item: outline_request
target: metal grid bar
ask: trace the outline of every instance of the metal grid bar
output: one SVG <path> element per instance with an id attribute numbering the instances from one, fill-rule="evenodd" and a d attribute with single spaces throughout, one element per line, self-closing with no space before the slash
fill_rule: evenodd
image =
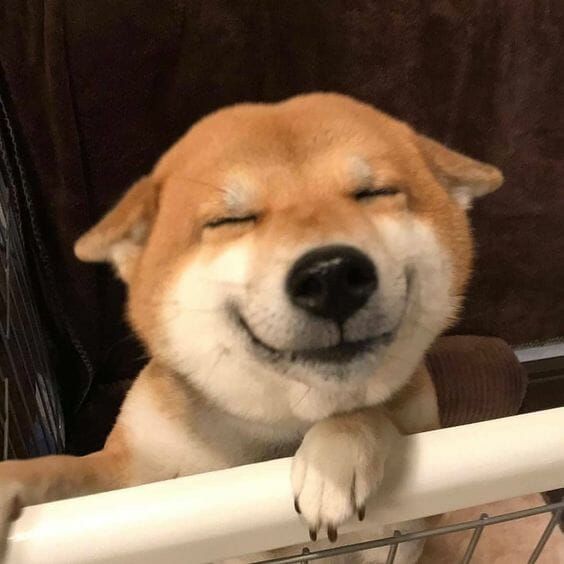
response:
<path id="1" fill-rule="evenodd" d="M 483 516 L 479 519 L 436 528 L 419 531 L 413 533 L 401 534 L 386 538 L 362 542 L 288 557 L 257 561 L 252 564 L 295 564 L 354 553 L 376 548 L 389 547 L 396 547 L 400 544 L 417 540 L 468 530 L 480 531 L 476 539 L 472 538 L 470 545 L 472 549 L 471 557 L 478 543 L 481 532 L 485 527 L 538 515 L 552 512 L 553 516 L 543 533 L 529 560 L 529 564 L 534 564 L 541 553 L 564 509 L 564 500 L 552 504 L 491 517 Z M 395 552 L 390 551 L 387 563 L 394 560 L 389 560 L 391 555 L 395 556 Z M 462 563 L 471 561 L 462 559 Z M 468 553 L 463 557 L 466 559 Z"/>
<path id="2" fill-rule="evenodd" d="M 399 545 L 400 544 L 392 544 L 390 547 L 388 555 L 386 560 L 386 564 L 392 564 L 394 563 L 397 552 Z M 401 536 L 401 532 L 397 530 L 393 532 L 395 537 L 397 538 Z"/>
<path id="3" fill-rule="evenodd" d="M 461 564 L 469 564 L 473 555 L 475 551 L 481 536 L 484 529 L 484 524 L 475 528 L 472 536 Z M 486 520 L 489 516 L 485 513 L 480 516 L 480 520 L 482 521 Z"/>
<path id="4" fill-rule="evenodd" d="M 535 547 L 527 564 L 534 564 L 538 559 L 541 554 L 557 523 L 558 523 L 563 512 L 564 505 L 561 503 L 561 507 L 554 512 L 550 521 L 547 525 L 541 536 L 538 543 Z"/>

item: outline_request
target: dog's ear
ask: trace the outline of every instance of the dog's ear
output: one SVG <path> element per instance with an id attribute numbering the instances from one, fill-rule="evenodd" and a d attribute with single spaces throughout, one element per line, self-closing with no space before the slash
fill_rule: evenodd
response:
<path id="1" fill-rule="evenodd" d="M 148 177 L 144 177 L 134 184 L 111 211 L 106 214 L 100 222 L 79 238 L 74 247 L 75 254 L 81 260 L 87 262 L 109 262 L 114 266 L 119 276 L 127 283 L 134 266 L 139 257 L 150 232 L 158 208 L 158 188 L 154 181 Z"/>
<path id="2" fill-rule="evenodd" d="M 417 135 L 417 144 L 424 159 L 434 175 L 461 207 L 467 209 L 471 207 L 474 198 L 485 195 L 496 190 L 503 183 L 503 176 L 500 170 L 493 166 L 473 159 L 450 149 L 443 145 L 423 135 Z"/>

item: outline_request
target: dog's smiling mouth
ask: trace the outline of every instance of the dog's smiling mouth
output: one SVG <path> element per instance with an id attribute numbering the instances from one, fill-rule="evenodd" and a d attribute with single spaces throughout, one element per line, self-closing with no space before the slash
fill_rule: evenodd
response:
<path id="1" fill-rule="evenodd" d="M 387 332 L 378 336 L 354 341 L 342 341 L 335 345 L 327 347 L 289 350 L 277 349 L 263 342 L 253 331 L 245 319 L 234 306 L 232 310 L 233 317 L 237 325 L 246 335 L 253 346 L 264 354 L 267 354 L 271 361 L 284 360 L 292 362 L 338 364 L 347 364 L 362 355 L 370 352 L 383 345 L 389 344 L 393 338 L 393 332 Z"/>

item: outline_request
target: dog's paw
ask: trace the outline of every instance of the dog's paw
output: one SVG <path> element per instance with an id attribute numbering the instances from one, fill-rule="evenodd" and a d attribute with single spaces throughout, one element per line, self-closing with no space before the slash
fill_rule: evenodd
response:
<path id="1" fill-rule="evenodd" d="M 338 526 L 356 514 L 359 520 L 364 519 L 365 504 L 368 497 L 377 487 L 382 480 L 384 464 L 388 452 L 374 434 L 363 429 L 344 428 L 338 422 L 328 419 L 314 425 L 305 436 L 301 445 L 294 457 L 292 467 L 292 485 L 294 494 L 296 511 L 301 514 L 309 527 L 311 540 L 316 540 L 318 529 L 327 528 L 328 537 L 332 542 L 336 541 Z"/>
<path id="2" fill-rule="evenodd" d="M 21 485 L 15 481 L 2 479 L 0 475 L 0 563 L 4 561 L 7 549 L 7 539 L 12 524 L 20 515 L 23 507 L 21 493 Z"/>

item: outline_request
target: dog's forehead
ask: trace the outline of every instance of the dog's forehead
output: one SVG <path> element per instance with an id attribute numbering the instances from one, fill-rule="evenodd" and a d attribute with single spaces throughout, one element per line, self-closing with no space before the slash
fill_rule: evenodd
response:
<path id="1" fill-rule="evenodd" d="M 227 209 L 235 213 L 250 209 L 257 200 L 276 194 L 284 196 L 296 196 L 303 198 L 307 190 L 321 189 L 325 194 L 333 189 L 340 190 L 344 187 L 367 187 L 374 183 L 375 179 L 381 180 L 382 171 L 375 171 L 368 161 L 361 153 L 344 150 L 330 154 L 314 156 L 306 162 L 276 162 L 278 161 L 249 163 L 245 167 L 238 163 L 226 172 L 223 178 L 219 178 L 219 187 L 222 200 Z"/>
<path id="2" fill-rule="evenodd" d="M 385 182 L 397 180 L 402 174 L 407 129 L 400 122 L 363 105 L 345 103 L 313 97 L 302 103 L 240 106 L 220 111 L 197 124 L 173 149 L 163 160 L 160 168 L 166 170 L 164 176 L 175 177 L 177 186 L 190 186 L 197 198 L 220 198 L 231 211 L 243 210 L 260 196 L 311 190 L 317 192 L 316 186 L 328 191 L 366 184 L 375 179 Z M 197 182 L 202 182 L 206 190 L 194 189 Z"/>
<path id="3" fill-rule="evenodd" d="M 403 124 L 371 108 L 363 108 L 364 112 L 354 112 L 345 104 L 332 105 L 321 102 L 311 107 L 306 104 L 286 104 L 252 107 L 234 108 L 210 117 L 208 122 L 202 122 L 202 133 L 222 141 L 216 144 L 221 154 L 235 158 L 245 157 L 266 158 L 274 155 L 278 158 L 297 163 L 309 158 L 327 153 L 364 151 L 369 150 L 375 153 L 386 153 L 405 132 Z"/>

